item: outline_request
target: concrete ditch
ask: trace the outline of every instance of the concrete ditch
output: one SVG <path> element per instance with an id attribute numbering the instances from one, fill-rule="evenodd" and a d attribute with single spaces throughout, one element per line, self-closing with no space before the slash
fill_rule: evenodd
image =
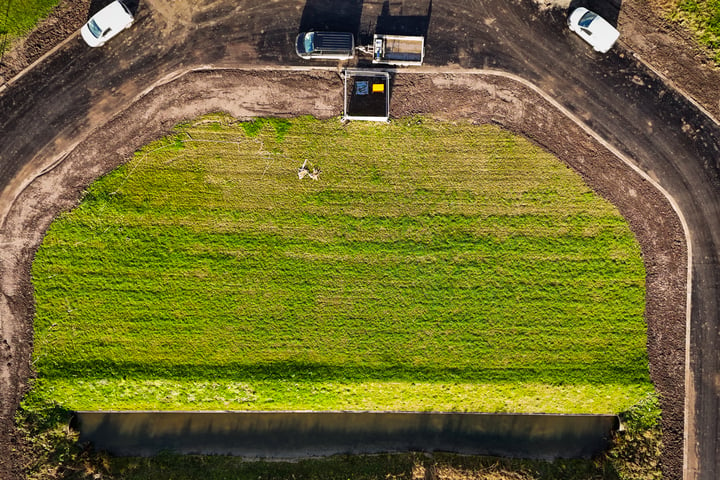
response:
<path id="1" fill-rule="evenodd" d="M 543 459 L 570 458 L 589 458 L 607 449 L 612 435 L 620 426 L 616 415 L 499 414 L 479 413 L 400 412 L 315 412 L 279 411 L 275 412 L 219 411 L 80 411 L 75 414 L 74 424 L 80 430 L 80 442 L 91 442 L 96 449 L 120 456 L 151 456 L 163 452 L 185 454 L 232 455 L 250 458 L 292 459 L 345 454 L 366 454 L 415 451 L 431 452 L 440 451 L 464 454 Z"/>

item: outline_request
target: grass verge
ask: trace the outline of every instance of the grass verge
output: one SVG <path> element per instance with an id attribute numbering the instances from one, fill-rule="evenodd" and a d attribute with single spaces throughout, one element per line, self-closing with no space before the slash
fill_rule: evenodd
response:
<path id="1" fill-rule="evenodd" d="M 59 2 L 59 0 L 0 0 L 0 34 L 0 49 L 8 49 L 14 40 L 25 35 L 41 20 L 46 17 Z"/>
<path id="2" fill-rule="evenodd" d="M 720 0 L 676 0 L 670 14 L 670 18 L 686 26 L 689 30 L 693 32 L 700 43 L 709 48 L 712 53 L 715 63 L 720 66 Z"/>

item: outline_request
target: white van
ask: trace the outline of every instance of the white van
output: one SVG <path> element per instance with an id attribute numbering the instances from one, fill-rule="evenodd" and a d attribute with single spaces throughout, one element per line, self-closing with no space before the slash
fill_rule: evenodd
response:
<path id="1" fill-rule="evenodd" d="M 299 34 L 296 40 L 296 52 L 302 59 L 328 59 L 347 60 L 353 58 L 355 49 L 354 42 L 354 34 L 347 32 L 304 32 Z"/>
<path id="2" fill-rule="evenodd" d="M 583 7 L 578 7 L 568 16 L 568 25 L 570 30 L 575 32 L 584 40 L 591 45 L 593 49 L 601 53 L 606 53 L 615 43 L 619 37 L 619 32 L 609 23 L 597 14 Z"/>
<path id="3" fill-rule="evenodd" d="M 132 24 L 134 19 L 132 14 L 125 4 L 120 0 L 115 0 L 95 14 L 81 29 L 81 36 L 88 45 L 92 47 L 98 47 L 104 44 L 108 40 L 127 28 Z"/>

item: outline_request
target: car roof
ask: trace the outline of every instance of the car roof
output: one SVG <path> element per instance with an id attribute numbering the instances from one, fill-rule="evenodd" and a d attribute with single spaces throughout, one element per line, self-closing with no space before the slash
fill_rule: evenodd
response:
<path id="1" fill-rule="evenodd" d="M 570 21 L 574 23 L 577 23 L 582 16 L 589 11 L 587 8 L 583 7 L 576 7 L 570 14 Z"/>
<path id="2" fill-rule="evenodd" d="M 619 33 L 611 24 L 598 15 L 592 22 L 589 29 L 593 32 L 593 43 L 602 49 L 609 49 L 619 37 Z"/>
<path id="3" fill-rule="evenodd" d="M 583 7 L 579 7 L 571 13 L 571 21 L 576 25 L 584 15 L 589 12 L 596 15 L 588 27 L 582 27 L 592 34 L 587 38 L 587 41 L 596 47 L 601 51 L 607 51 L 616 42 L 619 37 L 619 31 L 601 16 Z"/>
<path id="4" fill-rule="evenodd" d="M 95 14 L 92 18 L 98 25 L 103 30 L 110 28 L 114 30 L 118 30 L 123 28 L 129 24 L 133 19 L 133 17 L 119 1 L 114 1 Z"/>

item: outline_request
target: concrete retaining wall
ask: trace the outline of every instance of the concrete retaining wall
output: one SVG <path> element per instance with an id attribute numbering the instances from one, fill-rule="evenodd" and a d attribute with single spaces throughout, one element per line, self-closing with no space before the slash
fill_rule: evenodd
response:
<path id="1" fill-rule="evenodd" d="M 222 454 L 256 458 L 299 458 L 347 453 L 354 454 L 413 451 L 443 451 L 470 454 L 528 458 L 587 458 L 606 449 L 612 431 L 619 427 L 618 417 L 610 415 L 579 415 L 383 412 L 157 412 L 150 411 L 113 412 L 80 411 L 75 414 L 80 431 L 80 441 L 91 441 L 96 448 L 117 455 L 146 456 L 169 450 L 184 454 Z"/>

